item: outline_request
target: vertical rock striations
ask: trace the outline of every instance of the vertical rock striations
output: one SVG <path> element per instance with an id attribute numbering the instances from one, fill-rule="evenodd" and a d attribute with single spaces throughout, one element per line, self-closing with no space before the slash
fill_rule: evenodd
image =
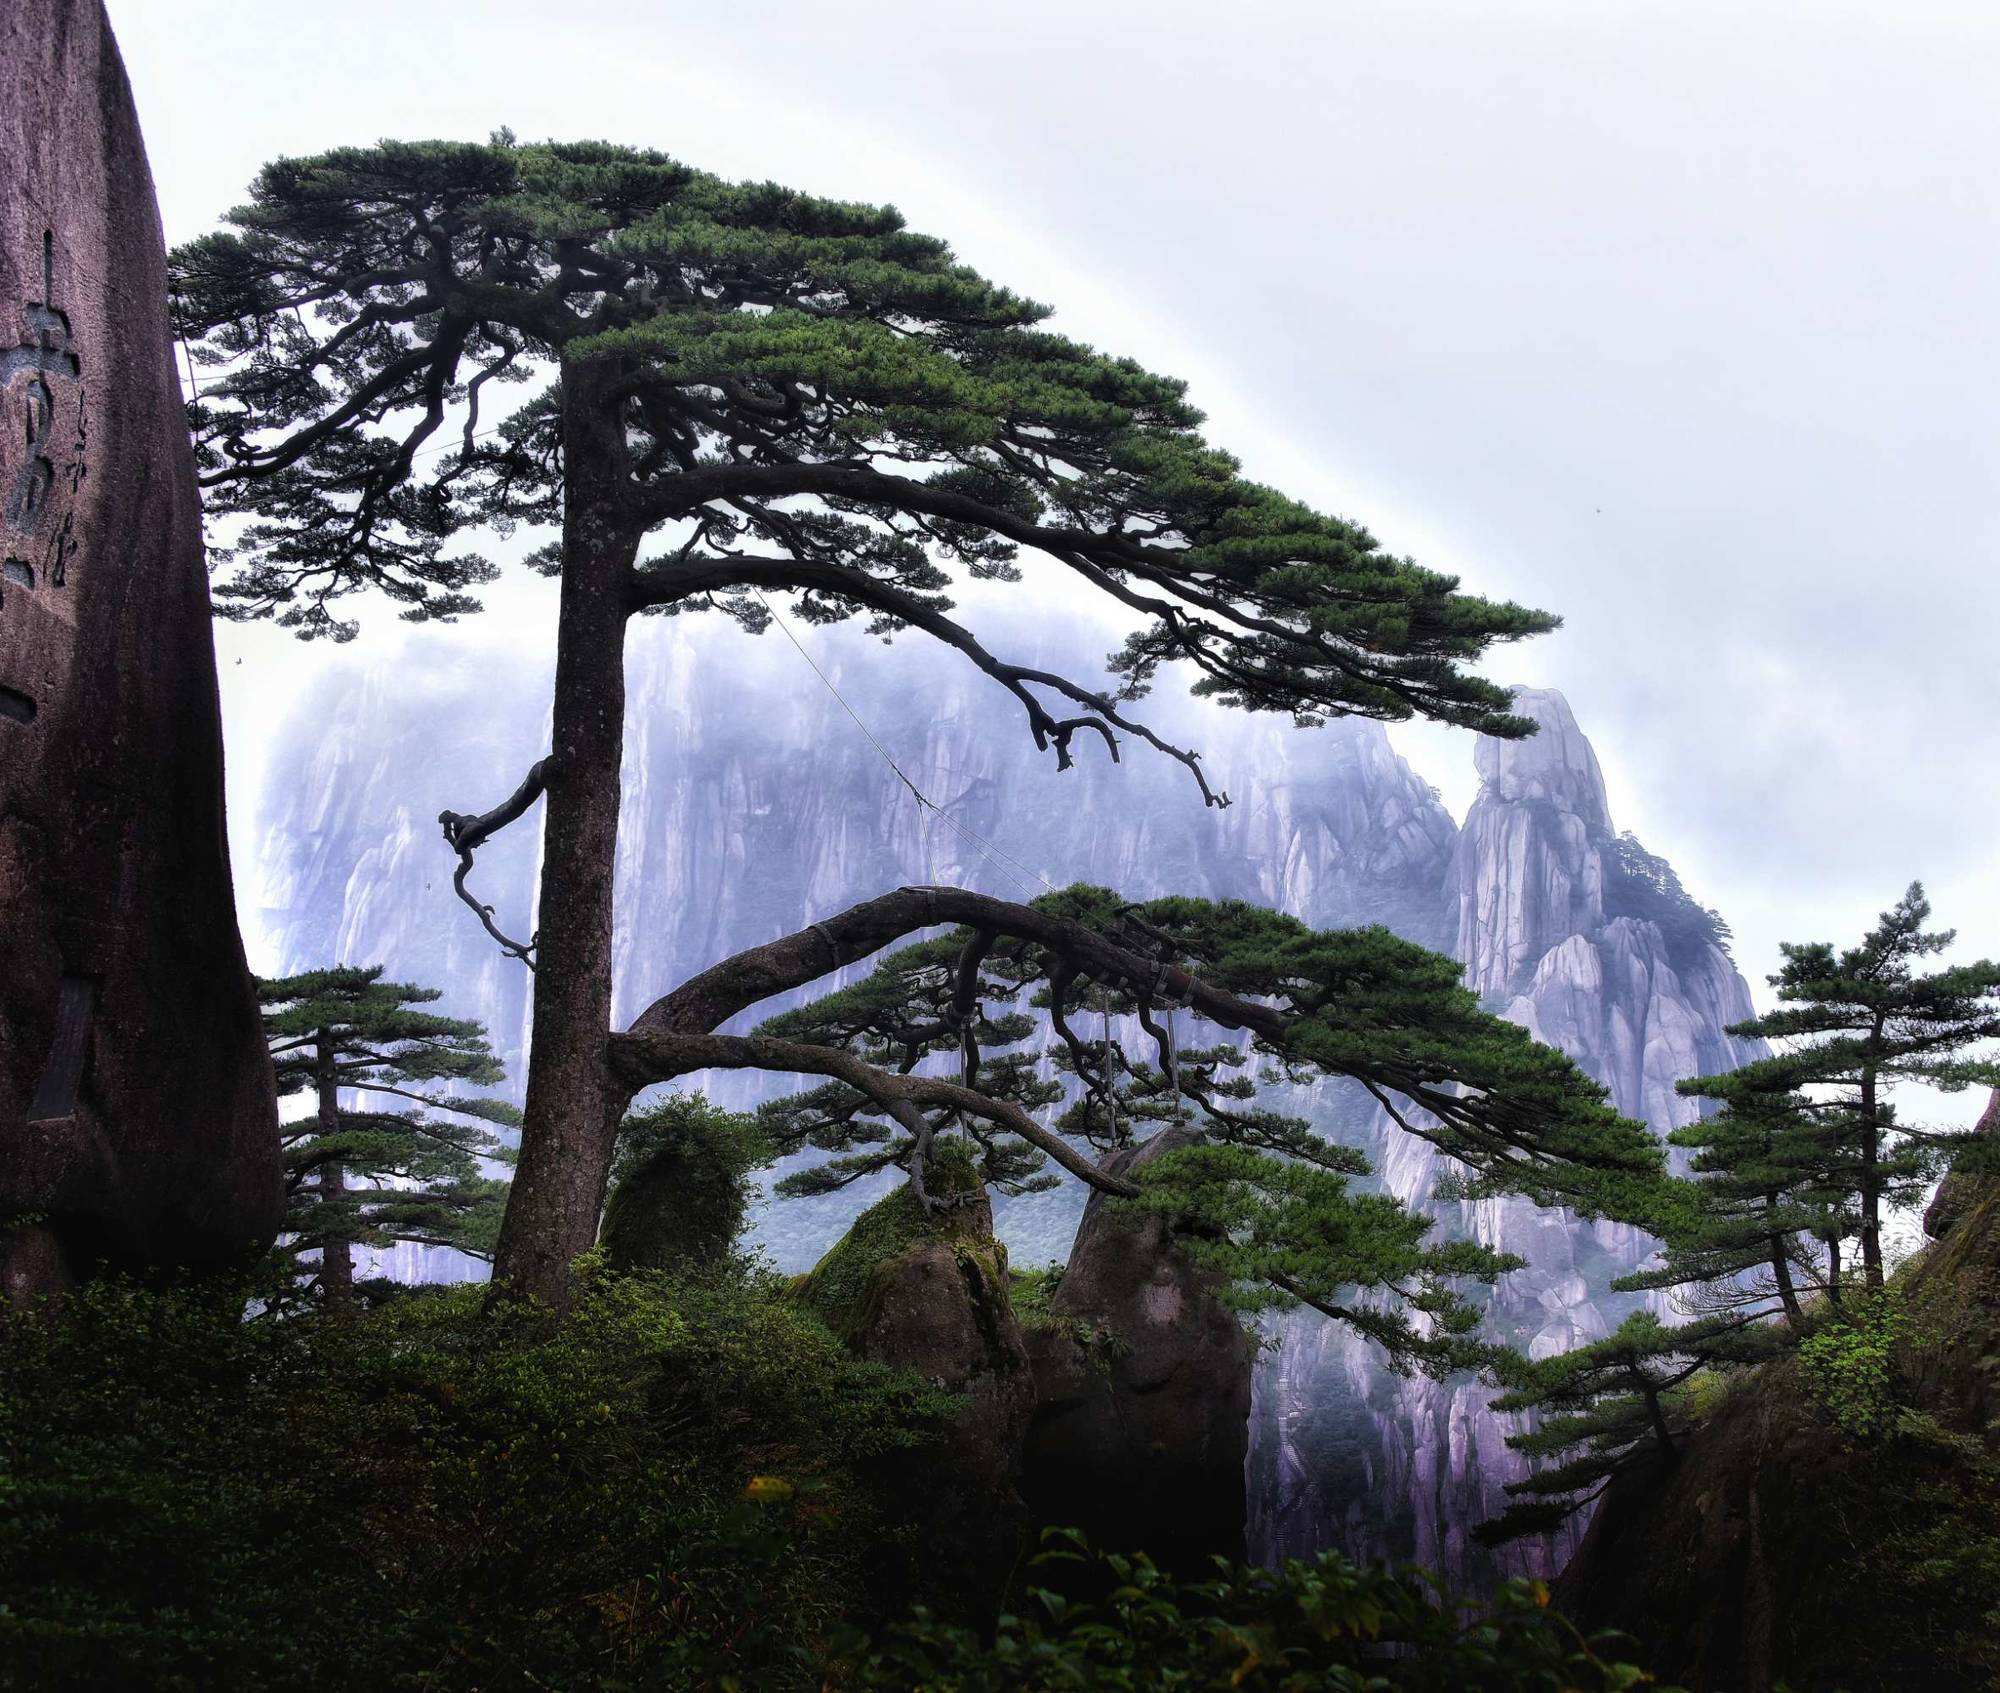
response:
<path id="1" fill-rule="evenodd" d="M 1471 986 L 1494 1008 L 1568 1054 L 1606 1086 L 1616 1108 L 1664 1135 L 1696 1117 L 1699 1105 L 1674 1093 L 1678 1078 L 1730 1068 L 1763 1049 L 1727 1036 L 1725 1026 L 1752 1014 L 1748 993 L 1708 915 L 1660 880 L 1668 874 L 1613 831 L 1598 762 L 1559 693 L 1522 689 L 1515 707 L 1541 726 L 1526 742 L 1479 741 L 1476 756 L 1482 787 L 1458 834 L 1440 891 L 1444 919 Z M 1409 1558 L 1461 1579 L 1489 1573 L 1468 1531 L 1505 1504 L 1504 1486 L 1525 1467 L 1504 1440 L 1519 1425 L 1486 1409 L 1490 1391 L 1473 1382 L 1400 1381 L 1381 1372 L 1354 1338 L 1320 1323 L 1292 1322 L 1259 1381 L 1250 1487 L 1253 1546 L 1266 1557 L 1304 1552 L 1338 1538 L 1355 1554 Z M 1649 1238 L 1625 1226 L 1576 1220 L 1514 1199 L 1439 1206 L 1442 1227 L 1528 1259 L 1528 1268 L 1505 1277 L 1489 1301 L 1489 1329 L 1540 1357 L 1601 1336 L 1641 1301 L 1609 1286 L 1650 1254 Z M 1378 1121 L 1366 1130 L 1387 1188 L 1425 1207 L 1440 1169 L 1436 1153 Z M 1510 1565 L 1548 1571 L 1568 1548 L 1510 1550 Z"/>
<path id="2" fill-rule="evenodd" d="M 192 455 L 170 346 L 161 226 L 128 83 L 99 0 L 0 3 L 0 696 L 0 1276 L 11 1293 L 48 1289 L 97 1256 L 136 1266 L 213 1261 L 269 1240 L 279 1219 L 280 1177 L 273 1084 L 236 923 L 223 831 L 221 739 L 208 596 Z"/>

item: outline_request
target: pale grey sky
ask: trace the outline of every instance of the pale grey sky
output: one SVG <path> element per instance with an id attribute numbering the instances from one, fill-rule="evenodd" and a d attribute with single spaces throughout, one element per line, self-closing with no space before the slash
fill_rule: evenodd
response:
<path id="1" fill-rule="evenodd" d="M 1562 688 L 1604 760 L 1616 813 L 1730 918 L 1756 988 L 1783 938 L 1848 938 L 1917 875 L 1973 951 L 2000 953 L 2000 672 L 1995 665 L 2000 256 L 2000 8 L 1907 3 L 1238 3 L 780 3 L 112 0 L 172 240 L 208 229 L 267 157 L 390 136 L 593 136 L 659 147 L 711 170 L 893 204 L 988 274 L 1058 306 L 1057 328 L 1181 375 L 1252 474 L 1368 524 L 1392 546 L 1569 619 L 1561 634 L 1500 656 L 1497 677 Z M 262 727 L 323 656 L 223 631 L 235 795 L 255 787 Z M 1398 739 L 1458 808 L 1469 795 L 1471 750 L 1456 732 L 1419 730 Z M 493 630 L 537 616 L 534 586 L 510 587 Z M 362 638 L 402 638 L 385 610 Z"/>

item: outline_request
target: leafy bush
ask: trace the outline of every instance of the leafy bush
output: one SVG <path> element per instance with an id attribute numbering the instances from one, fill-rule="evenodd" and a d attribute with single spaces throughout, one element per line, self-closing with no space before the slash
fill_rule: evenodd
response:
<path id="1" fill-rule="evenodd" d="M 1217 1560 L 1217 1576 L 1206 1582 L 1178 1583 L 1141 1556 L 1091 1555 L 1074 1534 L 1057 1533 L 1036 1564 L 1059 1567 L 1062 1586 L 1102 1591 L 1102 1599 L 1079 1602 L 1043 1587 L 1030 1587 L 1025 1615 L 1003 1615 L 991 1640 L 920 1612 L 875 1646 L 849 1641 L 851 1687 L 941 1693 L 1066 1693 L 1070 1690 L 1231 1689 L 1267 1693 L 1581 1693 L 1658 1687 L 1648 1674 L 1616 1659 L 1614 1637 L 1587 1640 L 1550 1608 L 1548 1590 L 1541 1582 L 1506 1582 L 1486 1611 L 1468 1619 L 1420 1574 L 1357 1566 L 1334 1552 L 1271 1571 Z"/>
<path id="2" fill-rule="evenodd" d="M 1896 1350 L 1905 1337 L 1909 1319 L 1893 1291 L 1873 1298 L 1851 1299 L 1802 1341 L 1797 1352 L 1801 1375 L 1817 1408 L 1853 1439 L 1870 1443 L 1893 1434 L 1900 1420 L 1900 1374 Z"/>
<path id="3" fill-rule="evenodd" d="M 1473 1621 L 1415 1576 L 1358 1568 L 1332 1555 L 1275 1573 L 1219 1564 L 1215 1581 L 1179 1585 L 1142 1558 L 1091 1558 L 1066 1534 L 1031 1581 L 1026 1605 L 988 1633 L 942 1620 L 996 1603 L 933 1541 L 917 1543 L 925 1449 L 962 1402 L 853 1357 L 771 1277 L 616 1275 L 588 1266 L 576 1308 L 560 1321 L 530 1307 L 482 1311 L 479 1288 L 414 1290 L 341 1321 L 246 1300 L 243 1288 L 86 1286 L 58 1314 L 14 1319 L 0 1368 L 0 1687 L 836 1690 L 1149 1688 L 1593 1690 L 1651 1685 L 1549 1613 L 1545 1588 L 1515 1583 Z"/>
<path id="4" fill-rule="evenodd" d="M 686 1272 L 719 1265 L 728 1258 L 743 1227 L 752 1191 L 751 1173 L 771 1160 L 771 1149 L 754 1117 L 718 1109 L 701 1094 L 673 1094 L 625 1118 L 619 1133 L 600 1235 L 600 1250 L 617 1268 Z"/>
<path id="5" fill-rule="evenodd" d="M 1042 1267 L 1011 1272 L 1011 1301 L 1018 1320 L 1024 1328 L 1044 1326 L 1055 1321 L 1052 1301 L 1061 1284 L 1066 1265 L 1059 1263 Z"/>
<path id="6" fill-rule="evenodd" d="M 858 1362 L 766 1280 L 594 1276 L 565 1320 L 524 1308 L 481 1314 L 479 1289 L 426 1291 L 342 1322 L 264 1314 L 244 1321 L 241 1292 L 89 1286 L 56 1317 L 18 1322 L 0 1357 L 0 1685 L 192 1688 L 646 1686 L 816 1687 L 820 1637 L 837 1621 L 901 1610 L 922 1551 L 898 1541 L 895 1461 L 927 1436 L 952 1402 L 910 1380 Z"/>

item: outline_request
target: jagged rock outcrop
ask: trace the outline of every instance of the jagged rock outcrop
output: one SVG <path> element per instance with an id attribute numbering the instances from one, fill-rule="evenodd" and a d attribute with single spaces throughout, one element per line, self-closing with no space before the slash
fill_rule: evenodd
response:
<path id="1" fill-rule="evenodd" d="M 1616 1628 L 1640 1642 L 1638 1657 L 1663 1679 L 1701 1693 L 1768 1693 L 1781 1684 L 1798 1693 L 1864 1693 L 1991 1686 L 2000 1669 L 2000 1313 L 2000 1177 L 1967 1175 L 1957 1223 L 1895 1278 L 1906 1317 L 1895 1352 L 1897 1417 L 1866 1439 L 1842 1433 L 1794 1359 L 1770 1364 L 1728 1390 L 1707 1420 L 1686 1439 L 1677 1463 L 1624 1477 L 1607 1495 L 1558 1585 L 1557 1602 L 1586 1629 Z"/>
<path id="2" fill-rule="evenodd" d="M 0 6 L 0 675 L 0 1222 L 36 1219 L 0 1236 L 0 1279 L 14 1293 L 49 1289 L 98 1256 L 137 1266 L 222 1259 L 270 1239 L 281 1207 L 272 1079 L 236 925 L 223 829 L 221 739 L 207 587 L 191 450 L 172 361 L 161 225 L 128 83 L 99 0 Z"/>
<path id="3" fill-rule="evenodd" d="M 1924 1231 L 1934 1241 L 1945 1238 L 1973 1206 L 1982 1190 L 1982 1175 L 1969 1168 L 1957 1168 L 1948 1173 L 1941 1182 L 1923 1216 Z M 1983 1140 L 1978 1150 L 1989 1159 L 2000 1146 L 2000 1090 L 1995 1090 L 1974 1131 Z"/>
<path id="4" fill-rule="evenodd" d="M 1747 989 L 1699 908 L 1651 883 L 1647 861 L 1614 832 L 1599 765 L 1560 693 L 1518 689 L 1515 708 L 1538 722 L 1538 734 L 1521 742 L 1478 741 L 1476 758 L 1483 784 L 1457 837 L 1438 896 L 1444 925 L 1472 985 L 1492 1007 L 1567 1053 L 1608 1088 L 1614 1106 L 1664 1135 L 1695 1118 L 1699 1104 L 1674 1093 L 1678 1078 L 1728 1069 L 1763 1050 L 1725 1032 L 1752 1011 Z M 1504 1570 L 1552 1571 L 1570 1546 L 1521 1542 L 1495 1559 L 1471 1542 L 1469 1528 L 1505 1507 L 1505 1484 L 1525 1473 L 1525 1462 L 1504 1443 L 1519 1424 L 1488 1409 L 1491 1390 L 1474 1381 L 1399 1380 L 1385 1373 L 1356 1337 L 1313 1320 L 1292 1321 L 1259 1377 L 1249 1478 L 1252 1546 L 1266 1557 L 1305 1553 L 1334 1540 L 1355 1555 L 1413 1559 L 1469 1585 Z M 1506 1276 L 1487 1302 L 1488 1331 L 1540 1357 L 1603 1336 L 1642 1300 L 1610 1292 L 1610 1283 L 1648 1256 L 1652 1243 L 1637 1231 L 1511 1200 L 1439 1205 L 1430 1198 L 1441 1164 L 1435 1152 L 1374 1114 L 1348 1133 L 1370 1151 L 1385 1187 L 1418 1208 L 1437 1211 L 1442 1229 L 1527 1258 L 1530 1268 Z"/>
<path id="5" fill-rule="evenodd" d="M 908 1476 L 934 1537 L 948 1536 L 971 1566 L 991 1577 L 986 1590 L 999 1591 L 1021 1554 L 1026 1517 L 1019 1489 L 1022 1441 L 1034 1400 L 1034 1377 L 1025 1341 L 1011 1304 L 1007 1249 L 994 1238 L 990 1205 L 963 1171 L 940 1159 L 931 1166 L 933 1191 L 958 1194 L 958 1204 L 928 1215 L 908 1186 L 899 1186 L 865 1212 L 800 1285 L 799 1297 L 863 1358 L 913 1372 L 933 1386 L 964 1397 L 964 1406 L 950 1420 L 940 1452 L 911 1455 Z"/>
<path id="6" fill-rule="evenodd" d="M 1182 771 L 1134 747 L 1118 765 L 1090 757 L 1060 776 L 1028 745 L 1010 701 L 948 653 L 898 644 L 888 657 L 857 628 L 814 629 L 813 652 L 879 738 L 949 814 L 997 850 L 921 812 L 848 717 L 788 647 L 704 618 L 635 627 L 618 885 L 618 1008 L 626 1017 L 689 971 L 901 881 L 948 881 L 1015 898 L 1041 891 L 1031 874 L 1117 886 L 1138 898 L 1179 891 L 1269 903 L 1322 927 L 1382 922 L 1414 941 L 1449 950 L 1464 931 L 1493 1000 L 1565 1047 L 1662 1135 L 1693 1114 L 1671 1082 L 1747 1055 L 1722 1029 L 1751 1009 L 1734 965 L 1670 896 L 1644 898 L 1609 817 L 1596 764 L 1560 695 L 1520 695 L 1545 732 L 1527 743 L 1477 747 L 1488 781 L 1463 830 L 1374 722 L 1339 721 L 1311 731 L 1158 693 L 1145 709 L 1168 738 L 1201 748 L 1212 781 L 1236 799 L 1226 812 L 1203 811 Z M 517 1079 L 526 1025 L 527 979 L 449 899 L 448 862 L 432 821 L 442 807 L 491 803 L 543 749 L 546 662 L 512 659 L 507 690 L 491 688 L 492 657 L 427 646 L 425 658 L 337 674 L 300 706 L 273 759 L 260 901 L 278 966 L 387 959 L 401 974 L 450 986 L 452 1011 L 484 1020 Z M 1290 1318 L 1256 1366 L 1247 1475 L 1249 1550 L 1263 1558 L 1339 1545 L 1356 1555 L 1414 1558 L 1466 1582 L 1490 1572 L 1468 1535 L 1522 1468 L 1478 1384 L 1399 1379 L 1341 1328 Z M 1442 1224 L 1530 1257 L 1492 1299 L 1495 1330 L 1543 1352 L 1609 1331 L 1634 1301 L 1604 1291 L 1647 1250 L 1640 1237 L 1519 1204 L 1451 1204 Z M 1371 1155 L 1384 1186 L 1426 1206 L 1438 1168 L 1427 1148 L 1394 1130 L 1360 1089 L 1331 1082 L 1271 1100 Z M 811 1264 L 885 1188 L 877 1181 L 836 1195 L 758 1206 L 751 1237 L 789 1269 Z M 1046 669 L 1083 669 L 1115 636 L 1011 609 L 1000 595 L 982 614 L 997 650 Z M 1055 1192 L 995 1200 L 995 1226 L 1020 1265 L 1059 1261 L 1075 1238 L 1084 1196 L 1069 1182 Z M 532 927 L 533 830 L 522 827 L 482 850 L 477 883 L 519 933 Z M 718 1102 L 747 1108 L 775 1084 L 742 1072 L 706 1079 Z M 402 1275 L 463 1274 L 463 1261 L 410 1248 L 393 1267 Z"/>
<path id="7" fill-rule="evenodd" d="M 1029 1330 L 1037 1398 L 1025 1443 L 1023 1489 L 1030 1509 L 1041 1523 L 1080 1527 L 1100 1546 L 1145 1549 L 1163 1566 L 1203 1575 L 1213 1554 L 1242 1555 L 1244 1534 L 1244 1468 L 1255 1344 L 1207 1278 L 1174 1249 L 1160 1220 L 1120 1214 L 1114 1202 L 1095 1192 L 1086 1207 L 1047 1321 Z M 1112 1174 L 1129 1177 L 1163 1154 L 1198 1139 L 1190 1130 L 1167 1128 L 1137 1146 L 1108 1153 L 1099 1163 Z"/>

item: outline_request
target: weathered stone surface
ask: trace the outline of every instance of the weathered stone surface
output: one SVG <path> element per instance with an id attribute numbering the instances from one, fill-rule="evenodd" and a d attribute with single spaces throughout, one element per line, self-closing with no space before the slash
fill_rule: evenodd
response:
<path id="1" fill-rule="evenodd" d="M 912 1371 L 933 1385 L 964 1397 L 965 1405 L 951 1420 L 942 1451 L 913 1460 L 906 1475 L 928 1541 L 950 1541 L 956 1566 L 978 1572 L 972 1586 L 989 1595 L 1002 1588 L 1024 1551 L 1026 1516 L 1019 1491 L 1022 1441 L 1034 1400 L 1034 1378 L 1025 1342 L 1012 1306 L 1006 1248 L 993 1238 L 991 1207 L 982 1190 L 942 1214 L 925 1216 L 906 1185 L 871 1207 L 804 1282 L 800 1294 L 863 1358 Z M 941 1191 L 951 1184 L 950 1172 L 933 1164 L 933 1182 Z"/>
<path id="2" fill-rule="evenodd" d="M 1038 1400 L 1024 1450 L 1024 1492 L 1038 1521 L 1081 1528 L 1101 1545 L 1144 1549 L 1164 1566 L 1206 1573 L 1211 1555 L 1241 1556 L 1244 1548 L 1246 1458 L 1254 1344 L 1208 1282 L 1173 1249 L 1160 1220 L 1119 1215 L 1101 1195 L 1092 1195 L 1059 1287 L 1050 1304 L 1054 1321 L 1029 1331 Z M 1102 1167 L 1125 1176 L 1196 1136 L 1170 1127 L 1140 1145 L 1106 1155 Z"/>
<path id="3" fill-rule="evenodd" d="M 1614 1106 L 1664 1136 L 1697 1118 L 1699 1103 L 1675 1093 L 1679 1078 L 1727 1070 L 1764 1050 L 1725 1031 L 1753 1014 L 1748 990 L 1728 955 L 1704 938 L 1673 934 L 1631 909 L 1599 764 L 1559 692 L 1517 689 L 1514 707 L 1539 725 L 1530 740 L 1477 742 L 1481 788 L 1457 836 L 1441 899 L 1449 943 L 1467 967 L 1467 980 L 1495 1010 L 1566 1053 L 1606 1086 Z M 1572 1541 L 1522 1541 L 1491 1555 L 1471 1541 L 1470 1527 L 1505 1508 L 1505 1489 L 1528 1465 L 1504 1441 L 1524 1424 L 1490 1409 L 1491 1389 L 1476 1380 L 1389 1377 L 1360 1336 L 1307 1315 L 1287 1320 L 1257 1383 L 1250 1482 L 1252 1546 L 1262 1558 L 1308 1553 L 1332 1540 L 1356 1556 L 1412 1559 L 1467 1587 L 1504 1573 L 1553 1573 Z M 1654 1243 L 1634 1229 L 1506 1198 L 1438 1204 L 1432 1188 L 1445 1167 L 1434 1147 L 1377 1122 L 1360 1136 L 1389 1192 L 1442 1218 L 1443 1229 L 1528 1260 L 1493 1291 L 1485 1333 L 1540 1358 L 1602 1337 L 1647 1296 L 1612 1292 L 1610 1283 L 1648 1258 Z"/>
<path id="4" fill-rule="evenodd" d="M 100 1255 L 135 1264 L 212 1260 L 270 1236 L 279 1214 L 279 1178 L 273 1091 L 236 924 L 224 836 L 219 712 L 196 490 L 166 317 L 164 249 L 153 189 L 123 68 L 98 0 L 0 0 L 0 689 L 0 1218 L 42 1218 L 1 1273 L 24 1290 L 51 1284 L 57 1258 L 79 1268 Z"/>
<path id="5" fill-rule="evenodd" d="M 1933 1239 L 1943 1239 L 1977 1203 L 1985 1184 L 1981 1176 L 1967 1169 L 1954 1169 L 1944 1177 L 1924 1214 L 1923 1223 L 1926 1234 Z M 1989 1143 L 2000 1142 L 2000 1090 L 1995 1090 L 1975 1129 Z"/>
<path id="6" fill-rule="evenodd" d="M 1948 1235 L 1916 1256 L 1894 1281 L 1909 1320 L 1894 1350 L 1896 1398 L 1923 1423 L 1866 1439 L 1848 1437 L 1819 1406 L 1795 1359 L 1782 1359 L 1733 1384 L 1671 1465 L 1622 1476 L 1609 1490 L 1557 1586 L 1557 1603 L 1586 1630 L 1617 1629 L 1640 1643 L 1636 1656 L 1664 1681 L 1703 1693 L 1771 1693 L 1775 1687 L 1874 1693 L 1990 1687 L 2000 1645 L 1992 1623 L 2000 1489 L 2000 1177 L 1966 1174 L 1963 1211 Z"/>

